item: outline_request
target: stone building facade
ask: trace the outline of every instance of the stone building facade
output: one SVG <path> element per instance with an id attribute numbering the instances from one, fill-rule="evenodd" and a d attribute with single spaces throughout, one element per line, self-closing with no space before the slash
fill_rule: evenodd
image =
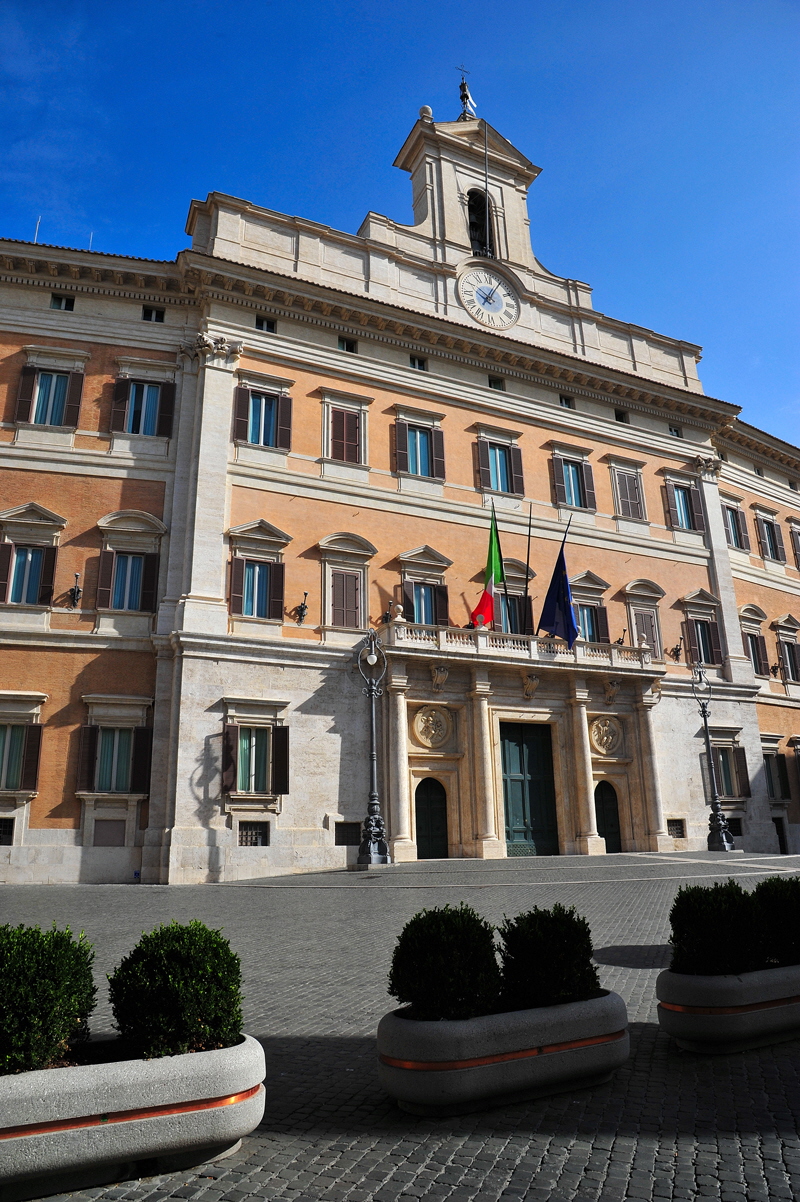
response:
<path id="1" fill-rule="evenodd" d="M 702 660 L 712 684 L 713 764 L 738 848 L 800 851 L 800 507 L 800 451 L 740 421 L 737 407 L 704 395 L 697 371 L 701 348 L 598 313 L 587 284 L 550 274 L 531 250 L 526 193 L 540 171 L 481 119 L 435 122 L 424 108 L 395 162 L 412 177 L 413 225 L 369 213 L 355 236 L 216 193 L 189 208 L 191 246 L 170 263 L 3 241 L 0 258 L 0 880 L 197 883 L 352 864 L 368 795 L 367 712 L 354 655 L 368 625 L 377 626 L 389 662 L 380 714 L 381 791 L 394 859 L 671 851 L 705 847 L 708 778 L 690 664 Z M 568 521 L 567 560 L 582 636 L 573 648 L 532 632 Z M 482 586 L 492 504 L 497 514 L 507 579 L 501 629 L 467 628 Z"/>

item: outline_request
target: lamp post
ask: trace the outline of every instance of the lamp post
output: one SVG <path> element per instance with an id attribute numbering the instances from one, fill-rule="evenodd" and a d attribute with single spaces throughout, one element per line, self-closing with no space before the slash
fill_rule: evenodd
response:
<path id="1" fill-rule="evenodd" d="M 369 698 L 370 718 L 370 788 L 367 813 L 362 830 L 362 839 L 357 860 L 357 865 L 384 864 L 391 863 L 383 818 L 381 814 L 378 795 L 377 778 L 376 698 L 383 695 L 381 684 L 386 674 L 387 663 L 381 642 L 375 630 L 369 629 L 358 652 L 357 665 L 366 686 L 361 691 Z"/>
<path id="2" fill-rule="evenodd" d="M 693 694 L 697 702 L 703 723 L 705 746 L 711 794 L 711 813 L 709 817 L 709 829 L 707 845 L 709 851 L 729 852 L 734 850 L 733 840 L 728 827 L 726 818 L 722 811 L 718 793 L 715 767 L 712 752 L 708 720 L 711 695 L 711 684 L 702 665 L 697 663 L 693 665 L 691 684 Z"/>

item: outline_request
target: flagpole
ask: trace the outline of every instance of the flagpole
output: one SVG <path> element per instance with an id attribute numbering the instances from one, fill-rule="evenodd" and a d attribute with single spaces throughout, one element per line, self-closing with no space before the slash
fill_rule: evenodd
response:
<path id="1" fill-rule="evenodd" d="M 527 540 L 526 563 L 525 590 L 525 625 L 527 625 L 527 617 L 529 610 L 528 602 L 529 598 L 530 555 L 531 539 L 532 513 L 532 503 L 529 503 L 529 518 Z M 524 634 L 531 634 L 534 632 L 525 630 Z"/>
<path id="2" fill-rule="evenodd" d="M 563 537 L 561 546 L 559 554 L 563 551 L 569 531 L 571 523 L 572 518 L 573 514 L 570 514 L 565 532 Z M 538 637 L 539 631 L 541 628 L 541 622 L 537 626 L 536 634 Z"/>
<path id="3" fill-rule="evenodd" d="M 488 125 L 484 118 L 485 152 L 485 211 L 486 215 L 485 224 L 485 249 L 486 257 L 490 256 L 490 210 L 489 187 L 488 146 Z"/>
<path id="4" fill-rule="evenodd" d="M 506 611 L 510 628 L 511 624 L 511 616 L 507 588 L 507 584 L 504 564 L 500 542 L 495 509 L 493 499 L 492 502 L 492 518 L 495 530 L 497 534 L 498 549 L 503 577 L 503 588 L 506 601 Z M 501 633 L 503 628 L 502 618 L 502 611 L 499 626 Z"/>

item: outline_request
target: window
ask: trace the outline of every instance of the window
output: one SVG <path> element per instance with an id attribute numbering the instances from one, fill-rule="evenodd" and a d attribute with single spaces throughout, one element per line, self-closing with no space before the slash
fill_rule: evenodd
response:
<path id="1" fill-rule="evenodd" d="M 800 649 L 796 643 L 791 641 L 782 640 L 779 644 L 781 652 L 781 658 L 785 676 L 789 681 L 796 682 L 800 681 Z"/>
<path id="2" fill-rule="evenodd" d="M 704 619 L 690 619 L 688 623 L 689 647 L 691 662 L 713 665 L 720 664 L 722 660 L 718 623 Z"/>
<path id="3" fill-rule="evenodd" d="M 756 525 L 760 551 L 762 558 L 784 563 L 786 562 L 786 555 L 780 526 L 776 521 L 760 516 L 756 516 Z"/>
<path id="4" fill-rule="evenodd" d="M 0 725 L 0 789 L 9 790 L 14 790 L 20 787 L 25 739 L 26 727 L 21 725 Z"/>
<path id="5" fill-rule="evenodd" d="M 506 633 L 519 634 L 533 634 L 532 603 L 531 598 L 523 595 L 500 593 L 500 604 L 501 630 Z"/>
<path id="6" fill-rule="evenodd" d="M 335 822 L 335 846 L 359 846 L 361 842 L 361 824 L 358 822 Z"/>
<path id="7" fill-rule="evenodd" d="M 619 423 L 628 424 L 629 422 L 629 415 L 627 411 L 619 409 L 615 409 L 614 413 L 615 421 Z"/>
<path id="8" fill-rule="evenodd" d="M 239 821 L 238 826 L 238 843 L 240 847 L 266 847 L 270 845 L 270 822 Z"/>
<path id="9" fill-rule="evenodd" d="M 580 638 L 588 642 L 597 643 L 610 643 L 608 624 L 607 611 L 604 606 L 581 603 L 576 603 L 575 608 L 575 616 Z"/>
<path id="10" fill-rule="evenodd" d="M 560 395 L 559 400 L 561 407 L 568 409 L 575 409 L 575 404 L 573 397 L 565 395 Z"/>
<path id="11" fill-rule="evenodd" d="M 657 613 L 656 609 L 648 610 L 633 609 L 634 632 L 633 630 L 635 646 L 641 646 L 644 642 L 651 650 L 654 658 L 659 660 L 662 656 L 662 652 Z"/>
<path id="12" fill-rule="evenodd" d="M 765 637 L 759 634 L 746 632 L 743 635 L 744 649 L 750 660 L 755 674 L 761 676 L 769 676 L 769 662 Z"/>
<path id="13" fill-rule="evenodd" d="M 434 625 L 434 586 L 426 583 L 413 583 L 414 622 L 419 624 Z"/>
<path id="14" fill-rule="evenodd" d="M 726 819 L 730 834 L 734 837 L 742 837 L 743 831 L 742 818 L 728 816 Z"/>
<path id="15" fill-rule="evenodd" d="M 666 487 L 666 498 L 670 524 L 673 529 L 692 530 L 700 532 L 705 531 L 705 522 L 701 496 L 699 489 L 691 485 L 667 482 Z"/>
<path id="16" fill-rule="evenodd" d="M 668 427 L 670 436 L 678 438 L 683 438 L 683 432 L 681 427 L 671 425 Z"/>
<path id="17" fill-rule="evenodd" d="M 285 568 L 284 563 L 248 559 L 235 555 L 231 561 L 230 609 L 233 615 L 283 621 L 284 612 Z"/>
<path id="18" fill-rule="evenodd" d="M 153 384 L 135 383 L 131 385 L 125 429 L 127 433 L 137 434 L 154 435 L 156 430 L 160 386 Z"/>
<path id="19" fill-rule="evenodd" d="M 415 355 L 410 355 L 410 368 L 423 371 L 428 371 L 428 364 L 426 358 Z"/>
<path id="20" fill-rule="evenodd" d="M 785 754 L 764 754 L 764 764 L 768 795 L 772 799 L 790 799 L 791 795 Z"/>
<path id="21" fill-rule="evenodd" d="M 167 381 L 156 383 L 131 380 L 123 377 L 116 381 L 111 420 L 111 430 L 115 432 L 171 438 L 175 397 L 175 384 Z"/>
<path id="22" fill-rule="evenodd" d="M 164 309 L 147 306 L 143 306 L 142 315 L 142 320 L 147 322 L 160 323 L 164 323 L 165 313 Z"/>
<path id="23" fill-rule="evenodd" d="M 564 457 L 555 453 L 552 460 L 552 469 L 556 503 L 560 505 L 592 510 L 596 509 L 596 498 L 594 488 L 592 468 L 588 462 Z"/>
<path id="24" fill-rule="evenodd" d="M 252 392 L 250 392 L 250 407 L 248 429 L 248 441 L 253 444 L 268 446 L 276 446 L 277 409 L 278 397 Z"/>
<path id="25" fill-rule="evenodd" d="M 331 620 L 333 626 L 356 629 L 360 629 L 361 624 L 360 611 L 360 596 L 363 578 L 361 572 L 353 572 L 334 570 L 331 574 Z"/>
<path id="26" fill-rule="evenodd" d="M 342 336 L 339 336 L 338 341 L 338 350 L 353 354 L 357 354 L 358 348 L 356 340 Z"/>
<path id="27" fill-rule="evenodd" d="M 407 473 L 424 477 L 441 480 L 445 479 L 444 446 L 443 433 L 439 427 L 429 426 L 413 425 L 399 419 L 394 425 L 393 432 L 395 470 L 399 473 Z"/>
<path id="28" fill-rule="evenodd" d="M 45 548 L 35 547 L 15 547 L 14 552 L 14 565 L 10 598 L 11 603 L 36 605 L 39 601 L 39 597 L 42 571 L 45 553 Z"/>
<path id="29" fill-rule="evenodd" d="M 788 480 L 788 487 L 793 491 L 798 492 L 798 482 L 794 480 Z"/>
<path id="30" fill-rule="evenodd" d="M 432 476 L 431 463 L 431 430 L 420 427 L 408 426 L 408 470 L 411 474 L 428 477 Z"/>
<path id="31" fill-rule="evenodd" d="M 790 536 L 795 558 L 795 566 L 800 570 L 800 528 L 791 525 L 790 530 Z"/>
<path id="32" fill-rule="evenodd" d="M 15 413 L 15 421 L 22 423 L 32 422 L 41 425 L 76 427 L 78 425 L 84 378 L 84 374 L 79 371 L 41 370 L 28 364 L 21 371 Z"/>
<path id="33" fill-rule="evenodd" d="M 141 607 L 141 590 L 144 556 L 117 553 L 115 557 L 114 584 L 112 599 L 112 608 L 119 610 L 134 610 L 138 611 Z"/>
<path id="34" fill-rule="evenodd" d="M 330 458 L 348 463 L 361 463 L 360 431 L 361 421 L 361 416 L 360 412 L 331 407 L 330 414 L 331 427 L 330 432 Z"/>
<path id="35" fill-rule="evenodd" d="M 732 759 L 732 750 L 728 748 L 711 749 L 716 752 L 715 758 L 718 771 L 718 778 L 717 783 L 720 796 L 732 797 L 739 795 L 735 782 L 735 774 Z"/>
<path id="36" fill-rule="evenodd" d="M 681 839 L 685 838 L 685 821 L 681 819 L 667 819 L 667 831 L 669 836 L 677 839 Z"/>
<path id="37" fill-rule="evenodd" d="M 255 320 L 255 328 L 260 331 L 273 334 L 276 333 L 276 321 L 273 319 L 261 316 L 257 316 Z"/>
<path id="38" fill-rule="evenodd" d="M 69 379 L 69 374 L 39 372 L 36 405 L 33 417 L 34 424 L 62 426 Z"/>
<path id="39" fill-rule="evenodd" d="M 751 793 L 745 748 L 734 745 L 712 747 L 714 775 L 718 796 L 725 798 L 740 797 L 749 797 Z M 705 752 L 701 758 L 707 803 L 711 800 L 710 780 Z"/>
<path id="40" fill-rule="evenodd" d="M 506 385 L 505 379 L 503 377 L 495 376 L 488 376 L 488 388 L 499 391 L 505 391 Z"/>
<path id="41" fill-rule="evenodd" d="M 764 471 L 759 465 L 754 465 L 754 472 L 758 477 L 764 478 Z"/>
<path id="42" fill-rule="evenodd" d="M 745 514 L 736 506 L 723 505 L 722 509 L 727 541 L 728 545 L 741 550 L 750 550 L 750 543 L 747 530 Z"/>
<path id="43" fill-rule="evenodd" d="M 468 233 L 472 252 L 475 256 L 493 258 L 495 253 L 491 214 L 491 202 L 487 214 L 487 195 L 483 190 L 472 189 L 467 193 L 468 211 Z"/>
<path id="44" fill-rule="evenodd" d="M 75 301 L 74 297 L 53 293 L 51 297 L 50 305 L 51 309 L 65 311 L 74 311 L 74 307 Z"/>
<path id="45" fill-rule="evenodd" d="M 289 395 L 264 392 L 244 386 L 237 386 L 234 391 L 234 422 L 233 435 L 234 441 L 272 447 L 287 451 L 291 449 L 292 399 Z"/>
<path id="46" fill-rule="evenodd" d="M 268 774 L 270 727 L 257 727 L 239 726 L 237 791 L 241 793 L 268 793 L 267 785 Z"/>
<path id="47" fill-rule="evenodd" d="M 96 602 L 97 609 L 108 609 L 134 611 L 151 613 L 155 611 L 160 558 L 157 553 L 135 554 L 107 549 L 101 552 Z"/>
<path id="48" fill-rule="evenodd" d="M 116 792 L 127 793 L 130 787 L 131 765 L 133 742 L 133 730 L 129 728 L 99 728 L 95 784 L 96 792 Z"/>
<path id="49" fill-rule="evenodd" d="M 478 484 L 482 490 L 508 493 L 514 495 L 524 495 L 524 485 L 521 449 L 511 440 L 517 436 L 510 433 L 504 439 L 491 437 L 491 431 L 487 429 L 487 435 L 482 434 L 477 438 L 476 448 Z M 498 430 L 498 435 L 506 433 Z"/>
<path id="50" fill-rule="evenodd" d="M 620 516 L 640 520 L 644 520 L 644 511 L 640 478 L 638 472 L 619 469 L 615 469 L 614 474 L 618 512 Z"/>
<path id="51" fill-rule="evenodd" d="M 490 443 L 489 448 L 490 476 L 490 486 L 492 490 L 507 493 L 511 491 L 511 477 L 509 447 Z"/>
<path id="52" fill-rule="evenodd" d="M 0 846 L 9 846 L 13 845 L 14 822 L 14 818 L 0 818 Z"/>
<path id="53" fill-rule="evenodd" d="M 222 792 L 228 794 L 240 793 L 273 796 L 289 793 L 289 727 L 251 722 L 244 724 L 229 722 L 224 726 L 222 753 Z"/>

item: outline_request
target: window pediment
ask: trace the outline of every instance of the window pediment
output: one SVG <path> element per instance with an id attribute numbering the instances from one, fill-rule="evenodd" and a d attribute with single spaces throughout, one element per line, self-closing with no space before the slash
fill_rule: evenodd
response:
<path id="1" fill-rule="evenodd" d="M 28 724 L 38 722 L 42 705 L 48 700 L 49 695 L 43 692 L 12 690 L 0 690 L 0 722 L 7 722 L 19 724 Z"/>
<path id="2" fill-rule="evenodd" d="M 120 727 L 137 727 L 146 725 L 147 711 L 153 704 L 153 698 L 140 696 L 124 695 L 88 694 L 81 697 L 88 710 L 88 721 L 90 725 Z"/>
<path id="3" fill-rule="evenodd" d="M 492 426 L 481 423 L 476 423 L 472 428 L 479 438 L 482 438 L 492 442 L 501 443 L 505 445 L 513 445 L 521 436 L 521 432 Z"/>
<path id="4" fill-rule="evenodd" d="M 688 617 L 694 617 L 707 620 L 715 620 L 720 602 L 715 596 L 706 590 L 701 588 L 685 595 L 680 601 Z"/>
<path id="5" fill-rule="evenodd" d="M 244 387 L 250 388 L 254 391 L 272 394 L 286 394 L 296 381 L 291 379 L 275 376 L 249 369 L 239 369 L 237 373 L 239 384 Z"/>
<path id="6" fill-rule="evenodd" d="M 426 544 L 412 550 L 399 554 L 397 558 L 404 568 L 430 571 L 440 574 L 452 565 L 452 561 Z"/>
<path id="7" fill-rule="evenodd" d="M 508 585 L 524 590 L 526 582 L 535 578 L 536 574 L 531 568 L 526 566 L 522 561 L 515 559 L 503 558 L 503 565 L 504 571 Z"/>
<path id="8" fill-rule="evenodd" d="M 787 641 L 796 640 L 800 626 L 800 622 L 789 613 L 781 616 L 774 621 L 771 626 L 778 634 L 780 638 L 786 639 Z"/>
<path id="9" fill-rule="evenodd" d="M 665 596 L 665 591 L 654 582 L 646 579 L 637 579 L 630 582 L 624 587 L 623 592 L 629 600 L 647 601 L 652 604 L 656 603 Z"/>
<path id="10" fill-rule="evenodd" d="M 232 724 L 253 725 L 271 725 L 283 723 L 282 712 L 287 709 L 290 703 L 282 700 L 230 697 L 226 696 L 222 698 L 225 709 L 225 721 Z"/>
<path id="11" fill-rule="evenodd" d="M 127 552 L 152 553 L 158 551 L 160 539 L 167 531 L 166 526 L 155 516 L 144 511 L 132 510 L 124 510 L 110 513 L 99 519 L 97 525 L 103 534 L 103 550 Z"/>
<path id="12" fill-rule="evenodd" d="M 84 373 L 86 361 L 91 357 L 89 351 L 59 347 L 52 347 L 33 345 L 27 345 L 22 348 L 27 357 L 27 365 L 45 371 L 62 371 Z"/>
<path id="13" fill-rule="evenodd" d="M 5 540 L 17 543 L 31 542 L 36 545 L 44 545 L 53 546 L 57 545 L 60 532 L 67 525 L 67 520 L 35 502 L 31 502 L 0 513 L 0 522 Z"/>
<path id="14" fill-rule="evenodd" d="M 337 532 L 322 538 L 317 545 L 323 557 L 329 560 L 337 559 L 358 562 L 362 562 L 373 557 L 377 552 L 377 548 L 364 538 L 356 534 L 348 532 Z"/>
<path id="15" fill-rule="evenodd" d="M 570 579 L 570 588 L 574 600 L 588 604 L 600 605 L 602 601 L 602 595 L 611 586 L 595 573 L 588 570 Z"/>
<path id="16" fill-rule="evenodd" d="M 262 518 L 253 522 L 245 523 L 229 529 L 228 534 L 232 548 L 237 551 L 265 552 L 280 553 L 293 538 Z"/>
<path id="17" fill-rule="evenodd" d="M 159 360 L 153 360 L 135 357 L 118 357 L 119 377 L 146 381 L 154 383 L 162 382 L 174 382 L 177 368 L 175 364 Z"/>
<path id="18" fill-rule="evenodd" d="M 740 617 L 749 620 L 759 622 L 766 620 L 767 616 L 765 612 L 759 607 L 753 604 L 748 604 L 740 607 L 739 612 Z"/>

